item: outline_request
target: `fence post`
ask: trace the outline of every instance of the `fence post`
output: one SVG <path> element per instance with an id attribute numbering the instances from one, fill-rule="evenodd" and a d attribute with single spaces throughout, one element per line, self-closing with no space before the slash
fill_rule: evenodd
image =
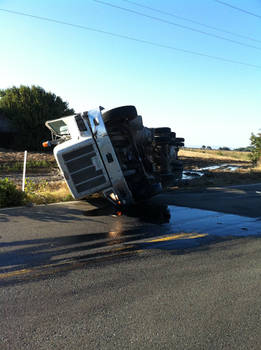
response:
<path id="1" fill-rule="evenodd" d="M 24 153 L 24 157 L 23 172 L 22 186 L 22 190 L 24 193 L 25 187 L 25 181 L 26 169 L 27 153 L 27 149 Z"/>

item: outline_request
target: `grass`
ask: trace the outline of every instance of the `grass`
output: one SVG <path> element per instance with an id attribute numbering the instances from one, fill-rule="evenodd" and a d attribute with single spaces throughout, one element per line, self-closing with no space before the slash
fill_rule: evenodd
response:
<path id="1" fill-rule="evenodd" d="M 39 174 L 41 178 L 46 175 L 46 179 L 48 178 L 52 179 L 53 177 L 52 170 L 57 169 L 57 165 L 53 155 L 49 153 L 28 152 L 27 158 L 26 171 L 27 176 L 25 188 L 25 196 L 26 194 L 25 203 L 28 204 L 32 203 L 35 204 L 46 204 L 67 201 L 74 200 L 70 193 L 66 184 L 64 181 L 51 181 L 42 180 L 35 182 L 30 178 L 30 174 L 36 174 L 36 178 Z M 14 185 L 21 193 L 21 178 L 19 175 L 19 181 L 17 181 L 16 173 L 22 174 L 24 153 L 0 149 L 0 174 L 2 178 L 8 175 L 14 180 L 11 183 L 15 182 Z"/>
<path id="2" fill-rule="evenodd" d="M 47 204 L 60 202 L 64 202 L 74 200 L 70 193 L 66 184 L 62 181 L 58 182 L 54 182 L 48 183 L 47 181 L 43 181 L 36 183 L 29 179 L 26 180 L 25 189 L 22 193 L 21 186 L 17 186 L 14 182 L 6 178 L 4 179 L 0 179 L 0 208 L 16 206 L 34 204 Z"/>
<path id="3" fill-rule="evenodd" d="M 250 164 L 249 154 L 251 153 L 247 152 L 232 151 L 210 150 L 194 149 L 184 148 L 186 149 L 181 149 L 179 152 L 179 156 L 181 157 L 194 158 L 209 159 L 213 161 L 214 160 L 235 161 L 249 162 Z"/>
<path id="4" fill-rule="evenodd" d="M 50 171 L 52 168 L 57 167 L 55 162 L 53 160 L 53 162 L 46 160 L 28 160 L 26 164 L 26 169 L 29 170 L 33 171 L 37 171 L 40 169 L 46 169 Z M 9 173 L 18 172 L 23 170 L 23 162 L 15 161 L 17 162 L 8 162 L 0 164 L 0 173 Z"/>
<path id="5" fill-rule="evenodd" d="M 252 166 L 251 162 L 249 158 L 249 152 L 225 151 L 213 150 L 191 149 L 186 148 L 179 151 L 179 156 L 182 161 L 184 165 L 184 169 L 189 170 L 194 169 L 198 169 L 214 165 L 226 164 L 228 163 L 237 165 L 250 167 Z"/>
<path id="6" fill-rule="evenodd" d="M 26 180 L 25 191 L 27 198 L 27 203 L 40 204 L 47 204 L 59 202 L 64 202 L 73 200 L 73 198 L 69 191 L 68 187 L 63 181 L 57 182 L 52 182 L 48 183 L 47 181 L 42 181 L 37 184 L 30 180 Z"/>

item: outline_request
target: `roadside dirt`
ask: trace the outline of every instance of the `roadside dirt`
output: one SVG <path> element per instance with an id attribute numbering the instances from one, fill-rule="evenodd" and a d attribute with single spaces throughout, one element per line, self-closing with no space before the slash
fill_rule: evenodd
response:
<path id="1" fill-rule="evenodd" d="M 9 150 L 5 150 L 7 149 L 0 148 L 0 164 L 12 163 L 19 162 L 23 162 L 24 156 L 24 152 L 20 152 Z M 27 159 L 32 161 L 46 160 L 47 161 L 53 162 L 55 161 L 54 157 L 52 153 L 42 152 L 28 152 Z"/>

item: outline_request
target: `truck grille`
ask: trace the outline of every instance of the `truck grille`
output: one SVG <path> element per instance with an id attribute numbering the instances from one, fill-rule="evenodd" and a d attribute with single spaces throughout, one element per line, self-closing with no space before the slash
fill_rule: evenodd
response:
<path id="1" fill-rule="evenodd" d="M 93 165 L 92 158 L 96 157 L 96 153 L 94 149 L 93 145 L 88 145 L 77 149 L 70 152 L 64 153 L 62 156 L 69 173 L 72 181 L 78 193 L 83 193 L 88 191 L 88 193 L 92 193 L 97 191 L 97 187 L 100 187 L 104 184 L 106 184 L 106 179 L 103 173 L 103 169 L 98 169 Z"/>

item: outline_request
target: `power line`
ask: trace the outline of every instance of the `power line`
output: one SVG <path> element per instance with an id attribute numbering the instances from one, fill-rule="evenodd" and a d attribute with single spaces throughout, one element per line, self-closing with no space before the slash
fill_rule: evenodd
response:
<path id="1" fill-rule="evenodd" d="M 236 10 L 244 13 L 258 18 L 261 19 L 261 15 L 256 14 L 247 10 L 240 8 L 225 2 L 218 0 L 213 0 L 216 2 L 223 5 L 227 6 Z"/>
<path id="2" fill-rule="evenodd" d="M 172 46 L 146 40 L 140 39 L 135 37 L 124 35 L 95 28 L 85 26 L 73 23 L 63 21 L 46 17 L 34 15 L 27 13 L 16 11 L 0 8 L 0 11 L 16 15 L 32 18 L 53 23 L 60 24 L 81 29 L 106 35 L 119 38 L 141 43 L 153 46 L 167 49 L 194 55 L 202 57 L 210 58 L 216 60 L 239 65 L 246 66 L 254 68 L 261 69 L 261 65 L 257 65 L 245 62 L 234 60 L 228 58 L 217 56 L 207 54 L 195 51 L 179 48 Z"/>
<path id="3" fill-rule="evenodd" d="M 201 30 L 190 27 L 183 25 L 170 21 L 157 17 L 150 15 L 134 10 L 123 7 L 116 5 L 100 0 L 93 0 L 94 2 L 114 8 L 118 9 L 144 17 L 161 22 L 167 24 L 171 25 L 184 29 L 188 30 L 205 35 L 212 37 L 232 43 L 251 48 L 258 50 L 261 50 L 261 47 L 258 47 L 253 45 L 242 43 L 242 42 L 227 38 Z"/>
<path id="4" fill-rule="evenodd" d="M 125 2 L 142 8 L 151 10 L 152 11 L 157 12 L 164 15 L 170 16 L 174 18 L 180 19 L 194 24 L 202 26 L 206 28 L 218 31 L 224 33 L 228 34 L 244 39 L 250 40 L 252 41 L 261 43 L 261 40 L 255 39 L 251 37 L 233 32 L 223 29 L 200 22 L 193 20 L 189 18 L 177 15 L 175 13 L 171 12 L 165 11 L 141 4 L 134 1 L 128 0 L 120 0 Z"/>

